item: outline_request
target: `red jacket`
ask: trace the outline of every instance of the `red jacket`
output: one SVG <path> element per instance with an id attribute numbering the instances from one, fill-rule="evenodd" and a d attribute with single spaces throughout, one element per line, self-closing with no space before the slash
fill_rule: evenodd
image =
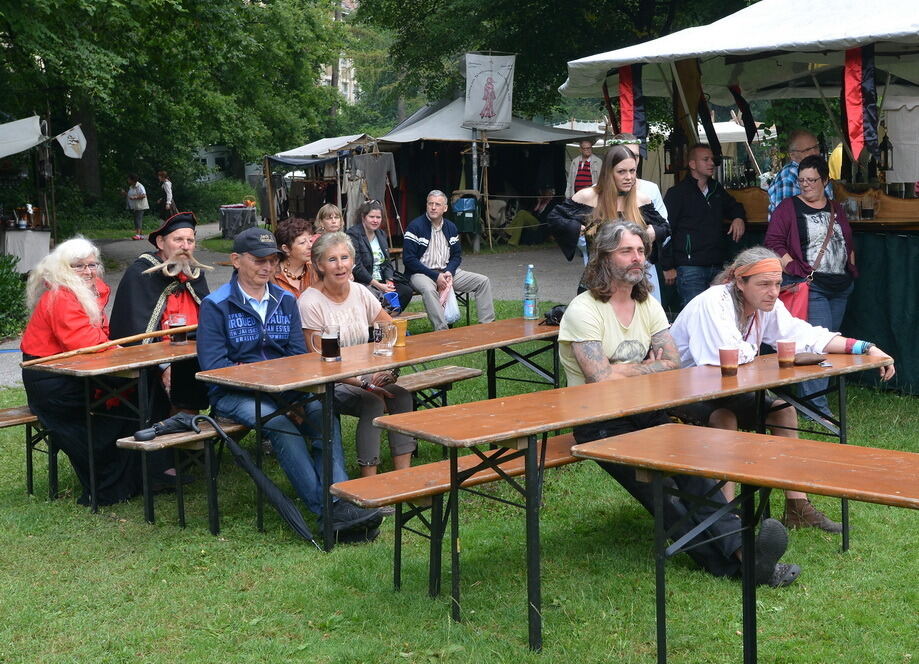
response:
<path id="1" fill-rule="evenodd" d="M 67 351 L 99 344 L 109 340 L 109 322 L 104 313 L 100 324 L 94 325 L 90 323 L 88 316 L 72 291 L 64 287 L 53 290 L 46 291 L 39 300 L 23 334 L 20 349 L 26 354 L 43 357 Z M 102 280 L 97 278 L 95 284 L 97 290 L 99 307 L 103 311 L 109 299 L 110 289 Z"/>

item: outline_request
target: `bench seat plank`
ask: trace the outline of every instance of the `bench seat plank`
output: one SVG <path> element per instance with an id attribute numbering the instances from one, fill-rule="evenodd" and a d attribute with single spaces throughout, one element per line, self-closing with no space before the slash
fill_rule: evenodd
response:
<path id="1" fill-rule="evenodd" d="M 478 369 L 458 366 L 442 366 L 413 373 L 401 375 L 396 384 L 410 392 L 415 392 L 436 387 L 447 385 L 464 380 L 478 377 L 483 375 L 483 371 Z"/>
<path id="2" fill-rule="evenodd" d="M 333 494 L 365 508 L 373 508 L 415 500 L 445 493 L 450 490 L 450 472 L 449 461 L 441 461 L 333 484 L 330 490 Z M 573 463 L 579 460 L 569 452 L 575 442 L 572 433 L 548 438 L 544 467 L 551 468 Z M 484 469 L 465 481 L 462 487 L 472 487 L 501 479 L 499 474 L 491 469 Z M 524 474 L 525 458 L 521 456 L 501 465 L 505 473 L 512 477 Z M 459 471 L 473 467 L 481 461 L 474 453 L 457 458 Z M 487 456 L 502 450 L 486 451 Z"/>
<path id="3" fill-rule="evenodd" d="M 173 447 L 199 443 L 216 436 L 215 429 L 208 423 L 203 421 L 198 424 L 202 432 L 197 434 L 193 431 L 179 432 L 157 436 L 153 439 L 148 441 L 138 441 L 131 437 L 119 438 L 116 445 L 121 448 L 150 452 Z M 228 435 L 247 431 L 248 427 L 234 422 L 223 420 L 217 420 L 221 427 Z M 199 450 L 201 445 L 196 445 Z"/>
<path id="4" fill-rule="evenodd" d="M 29 405 L 14 407 L 4 409 L 0 409 L 0 429 L 27 424 L 37 423 L 39 418 L 30 411 Z"/>

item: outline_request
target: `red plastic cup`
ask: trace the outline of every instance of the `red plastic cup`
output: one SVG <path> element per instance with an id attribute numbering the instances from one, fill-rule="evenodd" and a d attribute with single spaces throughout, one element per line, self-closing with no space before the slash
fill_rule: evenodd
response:
<path id="1" fill-rule="evenodd" d="M 793 340 L 777 340 L 777 351 L 778 361 L 780 368 L 788 368 L 793 366 L 796 352 L 796 342 Z"/>
<path id="2" fill-rule="evenodd" d="M 723 377 L 731 377 L 736 376 L 738 368 L 739 358 L 739 349 L 736 347 L 720 347 L 719 354 L 721 373 Z"/>

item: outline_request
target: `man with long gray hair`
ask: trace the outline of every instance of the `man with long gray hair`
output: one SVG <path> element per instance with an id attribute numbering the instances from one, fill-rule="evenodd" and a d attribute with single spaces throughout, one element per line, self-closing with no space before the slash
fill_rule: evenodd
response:
<path id="1" fill-rule="evenodd" d="M 626 379 L 631 376 L 673 370 L 679 367 L 679 357 L 662 305 L 649 295 L 646 257 L 650 247 L 649 238 L 641 227 L 631 222 L 612 222 L 602 226 L 595 238 L 594 249 L 584 277 L 588 290 L 577 296 L 568 306 L 559 329 L 560 355 L 570 385 Z M 738 517 L 726 514 L 714 521 L 702 534 L 707 541 L 699 542 L 688 553 L 703 569 L 716 576 L 738 576 L 741 568 L 739 553 L 741 542 Z M 687 495 L 708 497 L 708 503 L 692 512 L 692 503 L 679 497 L 665 501 L 664 524 L 672 538 L 677 539 L 708 518 L 727 502 L 712 479 L 675 474 L 671 480 Z M 799 566 L 778 562 L 787 547 L 787 531 L 775 519 L 766 519 L 756 540 L 756 582 L 776 587 L 791 584 L 800 572 Z M 662 410 L 575 427 L 574 438 L 581 443 L 668 423 L 670 418 Z M 601 466 L 653 515 L 653 493 L 650 483 L 637 481 L 633 467 L 602 462 Z"/>
<path id="2" fill-rule="evenodd" d="M 889 357 L 872 343 L 844 338 L 837 332 L 813 325 L 792 316 L 778 298 L 782 277 L 780 257 L 768 248 L 757 246 L 742 251 L 715 280 L 715 284 L 689 302 L 674 322 L 671 331 L 679 352 L 681 366 L 720 365 L 719 347 L 737 347 L 740 365 L 754 361 L 762 343 L 775 347 L 779 339 L 795 340 L 797 352 L 866 354 L 879 357 Z M 732 430 L 757 428 L 755 394 L 749 393 L 696 404 L 678 413 L 712 427 Z M 786 491 L 785 523 L 789 528 L 816 527 L 835 534 L 842 531 L 842 524 L 831 520 L 811 504 L 804 492 Z M 784 402 L 767 395 L 766 426 L 771 426 L 775 435 L 797 438 L 797 412 Z M 894 366 L 881 367 L 881 379 L 886 381 L 894 376 Z"/>

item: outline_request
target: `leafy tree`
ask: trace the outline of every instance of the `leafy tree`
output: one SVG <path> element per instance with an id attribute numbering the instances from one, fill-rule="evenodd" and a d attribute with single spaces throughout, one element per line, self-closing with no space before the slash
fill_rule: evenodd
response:
<path id="1" fill-rule="evenodd" d="M 548 114 L 565 106 L 556 88 L 566 79 L 566 64 L 569 60 L 651 39 L 679 28 L 706 23 L 743 8 L 748 3 L 744 0 L 571 0 L 562 4 L 552 0 L 533 0 L 522 3 L 516 0 L 444 0 L 434 3 L 417 0 L 362 0 L 357 18 L 370 26 L 381 27 L 395 32 L 395 40 L 390 49 L 393 64 L 404 77 L 405 84 L 421 86 L 432 99 L 448 96 L 463 88 L 458 59 L 465 52 L 479 49 L 517 53 L 514 94 L 515 110 L 526 115 Z"/>

